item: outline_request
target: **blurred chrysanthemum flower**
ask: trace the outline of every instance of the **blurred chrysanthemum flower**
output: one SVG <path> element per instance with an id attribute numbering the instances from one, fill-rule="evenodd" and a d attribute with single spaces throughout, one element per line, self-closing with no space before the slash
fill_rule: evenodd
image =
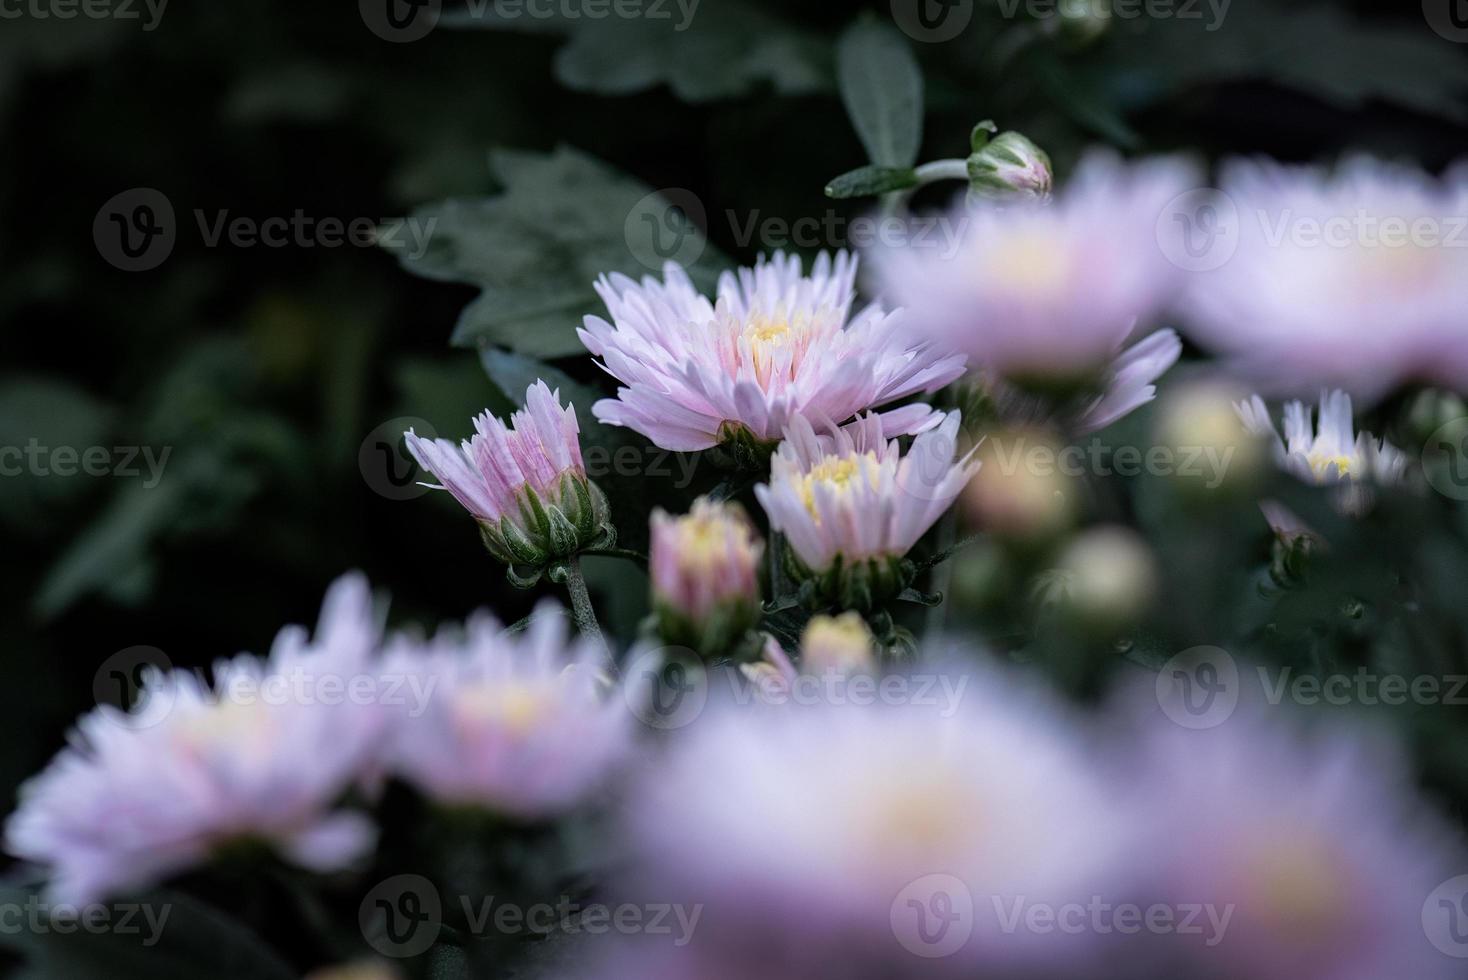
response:
<path id="1" fill-rule="evenodd" d="M 758 619 L 760 595 L 758 573 L 763 545 L 746 514 L 737 504 L 718 503 L 700 497 L 687 515 L 672 516 L 658 508 L 652 512 L 650 568 L 654 609 L 658 616 L 660 633 L 665 642 L 693 648 L 706 657 L 716 657 L 741 640 Z"/>
<path id="2" fill-rule="evenodd" d="M 1044 976 L 1077 976 L 1100 936 L 1041 935 L 1005 922 L 1016 903 L 1058 906 L 1070 896 L 1114 894 L 1113 863 L 1127 839 L 1101 785 L 1090 777 L 1067 719 L 1040 696 L 970 677 L 957 702 L 944 711 L 933 705 L 822 705 L 760 716 L 756 725 L 741 711 L 708 716 L 633 796 L 628 825 L 635 856 L 627 889 L 668 901 L 700 902 L 698 929 L 683 949 L 652 936 L 638 942 L 611 975 L 715 980 L 756 975 L 774 980 L 799 977 L 1011 976 L 1011 966 L 1044 964 Z"/>
<path id="3" fill-rule="evenodd" d="M 1256 395 L 1234 407 L 1249 432 L 1270 438 L 1278 464 L 1296 477 L 1310 484 L 1339 487 L 1338 505 L 1343 512 L 1359 516 L 1371 506 L 1371 485 L 1392 485 L 1404 479 L 1408 461 L 1403 452 L 1366 432 L 1355 433 L 1350 395 L 1338 390 L 1321 393 L 1317 424 L 1312 425 L 1311 410 L 1303 403 L 1295 400 L 1284 405 L 1284 438 L 1277 432 L 1262 398 Z M 1281 533 L 1295 533 L 1301 528 L 1276 503 L 1265 506 L 1272 525 Z"/>
<path id="4" fill-rule="evenodd" d="M 334 805 L 375 766 L 386 720 L 375 698 L 380 627 L 365 578 L 350 575 L 331 586 L 313 639 L 297 626 L 281 630 L 268 661 L 244 655 L 217 664 L 212 688 L 190 671 L 147 671 L 138 704 L 130 713 L 104 705 L 81 718 L 66 747 L 49 767 L 22 788 L 20 807 L 6 825 L 6 847 L 12 854 L 46 867 L 54 900 L 81 905 L 150 884 L 201 863 L 226 848 L 264 844 L 292 863 L 315 871 L 334 871 L 353 864 L 375 845 L 376 830 L 364 815 Z M 370 692 L 367 698 L 345 696 L 349 690 Z"/>
<path id="5" fill-rule="evenodd" d="M 939 427 L 920 433 L 904 456 L 896 440 L 888 441 L 882 418 L 869 415 L 820 437 L 804 418 L 794 420 L 772 461 L 770 483 L 756 486 L 755 492 L 774 529 L 787 537 L 790 570 L 798 582 L 811 583 L 818 595 L 848 608 L 864 609 L 899 592 L 911 583 L 911 573 L 902 559 L 951 504 L 980 465 L 968 455 L 956 460 L 960 415 L 953 411 L 943 416 Z"/>
<path id="6" fill-rule="evenodd" d="M 610 545 L 615 536 L 605 495 L 586 475 L 581 453 L 574 405 L 560 406 L 559 391 L 553 391 L 540 379 L 527 389 L 525 407 L 512 415 L 509 425 L 486 412 L 474 419 L 476 434 L 458 446 L 445 439 L 424 440 L 411 431 L 405 435 L 407 447 L 419 464 L 432 473 L 479 523 L 486 548 L 514 571 L 518 565 L 534 572 L 556 559 L 568 557 L 586 548 Z"/>
<path id="7" fill-rule="evenodd" d="M 759 462 L 795 418 L 843 422 L 871 409 L 917 394 L 937 390 L 963 373 L 963 357 L 913 339 L 902 315 L 872 305 L 852 315 L 857 260 L 845 252 L 817 257 L 808 276 L 803 274 L 799 257 L 779 253 L 751 268 L 721 275 L 714 304 L 697 292 L 680 266 L 670 263 L 661 282 L 648 276 L 641 284 L 616 273 L 596 283 L 612 322 L 588 315 L 580 335 L 587 348 L 622 385 L 616 398 L 599 401 L 592 409 L 601 422 L 633 428 L 664 449 L 700 451 L 724 444 L 751 463 Z M 885 414 L 889 434 L 912 434 L 937 423 L 928 405 L 908 405 Z"/>
<path id="8" fill-rule="evenodd" d="M 418 689 L 432 691 L 420 711 L 400 711 L 395 721 L 387 768 L 437 802 L 525 820 L 554 817 L 584 801 L 606 781 L 631 748 L 631 716 L 600 670 L 606 656 L 595 642 L 582 638 L 569 642 L 566 615 L 552 604 L 541 604 L 523 633 L 511 635 L 487 613 L 471 618 L 461 630 L 445 629 L 425 644 L 399 638 L 387 653 L 388 670 L 419 679 Z"/>
<path id="9" fill-rule="evenodd" d="M 1468 384 L 1468 241 L 1463 218 L 1468 211 L 1468 170 L 1459 170 L 1438 182 L 1418 170 L 1361 157 L 1345 161 L 1333 175 L 1312 167 L 1288 167 L 1265 161 L 1233 161 L 1223 167 L 1221 207 L 1237 227 L 1236 250 L 1217 267 L 1194 277 L 1185 306 L 1189 336 L 1230 360 L 1233 367 L 1269 393 L 1306 395 L 1325 387 L 1339 387 L 1359 397 L 1375 399 L 1407 381 L 1437 382 L 1462 391 Z M 1229 240 L 1219 237 L 1212 247 L 1223 248 Z"/>
<path id="10" fill-rule="evenodd" d="M 1158 317 L 1181 289 L 1182 270 L 1168 261 L 1157 241 L 1156 224 L 1168 201 L 1193 184 L 1192 169 L 1175 160 L 1159 160 L 1126 166 L 1109 157 L 1089 157 L 1051 205 L 1019 204 L 1002 208 L 979 206 L 958 211 L 951 219 L 962 232 L 955 246 L 942 240 L 879 250 L 875 256 L 884 293 L 907 309 L 911 323 L 947 347 L 961 351 L 1002 403 L 1016 386 L 1022 393 L 1065 394 L 1077 427 L 1097 430 L 1154 397 L 1154 381 L 1176 361 L 1182 347 L 1172 330 L 1159 331 L 1123 351 L 1129 336 Z"/>
<path id="11" fill-rule="evenodd" d="M 1140 816 L 1136 866 L 1147 870 L 1149 892 L 1161 902 L 1205 904 L 1227 919 L 1221 934 L 1147 938 L 1155 954 L 1180 947 L 1191 958 L 1173 962 L 1172 976 L 1244 976 L 1261 980 L 1378 980 L 1385 977 L 1441 980 L 1462 975 L 1462 965 L 1433 948 L 1424 930 L 1427 903 L 1438 885 L 1462 870 L 1462 856 L 1416 794 L 1405 762 L 1391 747 L 1352 727 L 1332 723 L 1310 732 L 1266 716 L 1263 705 L 1245 702 L 1224 723 L 1209 729 L 1189 730 L 1154 717 L 1136 752 L 1127 754 L 1127 770 L 1139 774 L 1140 792 L 1129 803 Z"/>

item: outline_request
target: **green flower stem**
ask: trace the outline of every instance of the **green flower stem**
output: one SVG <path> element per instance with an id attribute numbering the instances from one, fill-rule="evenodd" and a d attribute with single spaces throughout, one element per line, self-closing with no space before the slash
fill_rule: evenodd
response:
<path id="1" fill-rule="evenodd" d="M 599 645 L 610 664 L 615 665 L 591 603 L 578 556 L 573 556 L 565 561 L 566 575 L 565 583 L 571 600 L 573 618 L 579 632 Z"/>
<path id="2" fill-rule="evenodd" d="M 935 161 L 918 166 L 914 171 L 920 184 L 927 184 L 942 180 L 962 180 L 967 181 L 969 177 L 967 160 L 954 158 Z"/>
<path id="3" fill-rule="evenodd" d="M 634 549 L 615 548 L 594 548 L 585 550 L 580 553 L 590 556 L 618 558 L 637 563 L 645 567 L 649 564 L 648 556 Z"/>

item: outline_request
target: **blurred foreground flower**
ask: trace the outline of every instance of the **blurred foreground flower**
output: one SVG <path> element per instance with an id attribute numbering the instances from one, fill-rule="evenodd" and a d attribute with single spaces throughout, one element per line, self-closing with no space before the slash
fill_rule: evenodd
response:
<path id="1" fill-rule="evenodd" d="M 1169 263 L 1157 245 L 1155 224 L 1166 203 L 1193 182 L 1191 169 L 1172 159 L 1125 166 L 1107 157 L 1091 157 L 1051 205 L 980 206 L 959 212 L 954 219 L 964 233 L 956 249 L 913 245 L 879 251 L 876 258 L 884 292 L 907 309 L 912 323 L 943 345 L 966 353 L 985 384 L 996 386 L 1001 401 L 1010 387 L 1067 405 L 1082 429 L 1099 429 L 1151 399 L 1156 392 L 1152 384 L 1178 357 L 1181 347 L 1172 331 L 1159 331 L 1123 352 L 1128 336 L 1160 315 L 1181 287 L 1182 270 Z"/>
<path id="2" fill-rule="evenodd" d="M 585 474 L 574 406 L 561 407 L 558 392 L 539 379 L 527 389 L 525 407 L 512 415 L 509 425 L 485 412 L 474 420 L 476 435 L 457 446 L 445 439 L 424 440 L 411 431 L 405 435 L 409 451 L 426 470 L 431 471 L 477 521 L 487 550 L 508 567 L 512 582 L 531 586 L 546 566 L 584 550 L 609 546 L 616 541 L 606 497 Z"/>
<path id="3" fill-rule="evenodd" d="M 772 462 L 770 483 L 756 486 L 755 492 L 774 529 L 788 537 L 787 564 L 792 576 L 814 601 L 864 611 L 898 594 L 911 584 L 915 571 L 904 556 L 949 507 L 979 466 L 967 457 L 955 460 L 960 417 L 956 411 L 943 416 L 940 426 L 918 435 L 904 457 L 896 440 L 886 441 L 882 419 L 872 414 L 820 437 L 803 417 L 794 421 Z"/>
<path id="4" fill-rule="evenodd" d="M 348 575 L 330 589 L 314 639 L 298 626 L 281 630 L 268 661 L 245 655 L 217 663 L 212 689 L 190 671 L 147 672 L 138 705 L 129 714 L 104 705 L 82 718 L 61 755 L 22 789 L 20 806 L 6 826 L 6 850 L 46 868 L 52 900 L 82 905 L 147 885 L 204 862 L 226 849 L 261 843 L 291 862 L 315 871 L 333 871 L 351 865 L 373 848 L 377 832 L 360 812 L 333 809 L 338 799 L 375 766 L 386 722 L 375 703 L 329 699 L 327 684 L 339 692 L 365 680 L 374 689 L 380 628 L 366 580 Z"/>
<path id="5" fill-rule="evenodd" d="M 597 402 L 592 411 L 605 423 L 633 428 L 664 449 L 692 452 L 724 445 L 742 466 L 762 470 L 769 452 L 794 419 L 845 421 L 871 409 L 918 393 L 937 390 L 962 375 L 963 358 L 912 339 L 902 315 L 873 306 L 851 315 L 857 260 L 845 253 L 817 256 L 809 276 L 802 275 L 800 258 L 777 253 L 754 268 L 721 275 L 716 304 L 697 293 L 682 268 L 670 263 L 661 282 L 649 277 L 640 284 L 617 273 L 596 283 L 612 322 L 588 315 L 580 334 L 585 345 L 623 385 L 616 398 Z M 927 405 L 910 405 L 885 414 L 888 435 L 912 434 L 938 423 Z"/>
<path id="6" fill-rule="evenodd" d="M 689 514 L 675 517 L 659 509 L 652 511 L 650 570 L 653 592 L 653 605 L 663 642 L 692 649 L 708 659 L 728 653 L 758 621 L 760 596 L 758 571 L 763 545 L 744 511 L 737 505 L 698 498 Z"/>
<path id="7" fill-rule="evenodd" d="M 1214 238 L 1216 249 L 1231 241 L 1238 247 L 1218 267 L 1195 276 L 1185 308 L 1190 336 L 1230 361 L 1269 394 L 1311 394 L 1326 386 L 1374 400 L 1407 381 L 1437 382 L 1459 391 L 1468 390 L 1468 240 L 1464 240 L 1463 216 L 1468 205 L 1468 170 L 1459 169 L 1438 182 L 1418 170 L 1361 157 L 1348 160 L 1332 175 L 1314 167 L 1287 167 L 1265 161 L 1234 161 L 1224 166 L 1221 204 L 1237 227 L 1237 239 Z"/>
<path id="8" fill-rule="evenodd" d="M 633 795 L 628 823 L 635 855 L 628 888 L 669 901 L 699 902 L 704 911 L 691 943 L 681 949 L 651 936 L 637 942 L 618 966 L 599 975 L 721 980 L 725 978 L 868 977 L 1011 975 L 1003 970 L 1039 959 L 1063 977 L 1082 965 L 1099 936 L 1041 935 L 1005 929 L 995 908 L 1116 890 L 1111 863 L 1124 840 L 1102 786 L 1093 780 L 1077 750 L 1079 743 L 1048 701 L 972 677 L 959 703 L 948 706 L 820 706 L 751 717 L 731 712 L 706 719 L 660 771 Z"/>
<path id="9" fill-rule="evenodd" d="M 399 638 L 387 651 L 387 670 L 419 681 L 417 688 L 431 692 L 421 712 L 403 711 L 396 716 L 387 768 L 442 805 L 477 809 L 525 821 L 553 817 L 580 803 L 605 782 L 625 758 L 631 746 L 631 715 L 600 669 L 604 661 L 600 645 L 586 638 L 568 642 L 566 617 L 557 606 L 542 603 L 523 634 L 509 635 L 491 615 L 472 617 L 461 630 L 444 630 L 426 644 Z"/>
<path id="10" fill-rule="evenodd" d="M 1332 724 L 1307 733 L 1266 714 L 1263 705 L 1245 705 L 1218 727 L 1194 731 L 1156 719 L 1125 766 L 1141 784 L 1130 805 L 1141 817 L 1137 866 L 1149 872 L 1148 890 L 1158 901 L 1204 903 L 1229 916 L 1226 930 L 1216 937 L 1176 935 L 1170 941 L 1186 958 L 1174 961 L 1174 976 L 1248 977 L 1257 980 L 1381 980 L 1388 977 L 1439 980 L 1462 976 L 1462 965 L 1433 948 L 1423 926 L 1443 910 L 1423 907 L 1442 880 L 1463 869 L 1462 855 L 1414 791 L 1404 758 L 1351 726 Z"/>

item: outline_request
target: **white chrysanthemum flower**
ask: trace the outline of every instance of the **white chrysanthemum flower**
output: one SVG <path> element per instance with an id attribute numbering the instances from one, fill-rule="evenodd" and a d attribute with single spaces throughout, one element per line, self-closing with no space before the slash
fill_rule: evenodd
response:
<path id="1" fill-rule="evenodd" d="M 613 691 L 609 697 L 599 668 L 606 658 L 598 645 L 584 638 L 568 640 L 565 614 L 551 603 L 539 608 L 525 632 L 512 636 L 490 615 L 472 617 L 461 630 L 443 631 L 427 644 L 400 639 L 386 657 L 390 670 L 419 680 L 418 689 L 431 691 L 422 711 L 401 713 L 396 721 L 388 763 L 389 770 L 445 805 L 473 807 L 519 819 L 551 818 L 585 799 L 606 780 L 631 749 L 633 729 L 625 700 Z"/>
<path id="2" fill-rule="evenodd" d="M 887 441 L 882 419 L 872 415 L 820 437 L 805 419 L 795 419 L 771 462 L 771 481 L 754 489 L 773 529 L 785 535 L 799 566 L 794 570 L 800 578 L 833 579 L 820 587 L 826 594 L 844 593 L 848 574 L 865 568 L 873 579 L 869 584 L 873 598 L 908 585 L 898 570 L 901 560 L 953 502 L 980 464 L 969 455 L 955 460 L 960 421 L 959 412 L 944 414 L 940 426 L 918 435 L 905 456 L 895 440 Z M 853 595 L 843 594 L 843 607 L 862 606 Z"/>
<path id="3" fill-rule="evenodd" d="M 913 325 L 946 347 L 967 353 L 969 362 L 1000 404 L 1018 398 L 1021 418 L 1007 417 L 1007 422 L 1035 421 L 1022 395 L 1035 389 L 1048 394 L 1071 387 L 1090 396 L 1066 409 L 1076 417 L 1069 423 L 1088 432 L 1105 426 L 1155 397 L 1155 381 L 1178 359 L 1182 347 L 1174 331 L 1161 329 L 1127 348 L 1127 340 L 1164 313 L 1182 286 L 1183 270 L 1167 260 L 1156 240 L 1156 223 L 1167 202 L 1195 184 L 1192 168 L 1173 159 L 1127 164 L 1101 154 L 1089 156 L 1050 206 L 1028 201 L 1007 207 L 965 207 L 947 218 L 962 233 L 955 248 L 915 244 L 874 252 L 884 293 L 907 309 Z"/>
<path id="4" fill-rule="evenodd" d="M 1426 381 L 1463 391 L 1468 383 L 1468 261 L 1468 170 L 1459 169 L 1438 182 L 1416 169 L 1361 157 L 1347 160 L 1332 174 L 1315 167 L 1287 167 L 1268 161 L 1234 160 L 1223 167 L 1222 191 L 1237 213 L 1237 248 L 1220 267 L 1195 276 L 1185 305 L 1188 334 L 1198 343 L 1230 359 L 1231 366 L 1271 393 L 1301 394 L 1324 387 L 1339 387 L 1361 398 L 1375 398 L 1408 381 Z"/>
<path id="5" fill-rule="evenodd" d="M 1409 460 L 1399 449 L 1364 432 L 1357 434 L 1354 429 L 1351 396 L 1339 390 L 1321 393 L 1318 424 L 1312 425 L 1311 410 L 1297 400 L 1284 406 L 1284 438 L 1276 430 L 1263 400 L 1257 395 L 1234 405 L 1247 430 L 1256 435 L 1270 438 L 1279 465 L 1306 483 L 1340 487 L 1339 505 L 1344 512 L 1359 515 L 1370 507 L 1369 484 L 1390 485 L 1403 480 Z M 1276 512 L 1270 523 L 1283 533 L 1297 531 L 1299 527 L 1274 505 Z"/>
<path id="6" fill-rule="evenodd" d="M 807 276 L 798 257 L 777 252 L 771 259 L 720 277 L 715 303 L 698 293 L 681 267 L 669 262 L 662 282 L 647 276 L 641 284 L 617 273 L 596 282 L 612 322 L 588 315 L 580 335 L 586 346 L 623 385 L 616 398 L 597 402 L 592 411 L 601 422 L 633 428 L 664 449 L 700 451 L 734 440 L 773 445 L 794 419 L 845 421 L 874 408 L 944 386 L 963 374 L 963 357 L 912 339 L 900 314 L 872 305 L 852 315 L 857 259 L 845 253 L 818 256 Z M 886 413 L 888 434 L 913 434 L 938 422 L 927 405 L 911 405 Z"/>
<path id="7" fill-rule="evenodd" d="M 138 706 L 131 714 L 103 705 L 82 718 L 65 748 L 46 770 L 23 787 L 20 806 L 6 826 L 6 847 L 12 854 L 46 867 L 54 900 L 81 905 L 147 885 L 207 860 L 216 850 L 238 843 L 265 843 L 294 864 L 320 871 L 338 870 L 364 855 L 375 844 L 375 829 L 363 814 L 334 808 L 340 797 L 372 769 L 386 722 L 375 700 L 346 697 L 348 690 L 375 689 L 377 675 L 372 660 L 381 635 L 366 580 L 353 575 L 336 583 L 328 593 L 314 640 L 296 626 L 281 631 L 268 662 L 244 655 L 217 665 L 212 689 L 190 671 L 150 672 Z"/>

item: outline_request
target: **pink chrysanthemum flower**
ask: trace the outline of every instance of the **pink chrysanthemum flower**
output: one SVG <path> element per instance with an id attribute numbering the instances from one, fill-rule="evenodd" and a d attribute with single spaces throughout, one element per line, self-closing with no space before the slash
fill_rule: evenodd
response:
<path id="1" fill-rule="evenodd" d="M 1462 976 L 1461 964 L 1433 947 L 1424 925 L 1445 918 L 1431 898 L 1437 885 L 1463 871 L 1461 854 L 1412 788 L 1409 767 L 1392 748 L 1337 722 L 1309 732 L 1266 715 L 1266 708 L 1256 703 L 1241 705 L 1229 719 L 1213 729 L 1187 730 L 1155 716 L 1136 751 L 1125 754 L 1127 772 L 1137 774 L 1141 784 L 1131 808 L 1145 819 L 1139 829 L 1135 866 L 1148 874 L 1148 890 L 1158 901 L 1210 905 L 1222 925 L 1198 935 L 1147 938 L 1156 953 L 1172 948 L 1189 958 L 1171 961 L 1169 975 L 1247 977 L 1257 980 L 1379 980 L 1386 977 L 1440 980 Z"/>
<path id="2" fill-rule="evenodd" d="M 401 712 L 395 722 L 388 769 L 441 804 L 477 808 L 522 820 L 554 817 L 584 800 L 608 778 L 631 749 L 633 731 L 626 701 L 608 688 L 599 669 L 606 656 L 597 644 L 582 638 L 568 643 L 566 617 L 557 606 L 542 604 L 523 633 L 511 635 L 490 615 L 472 617 L 461 630 L 445 630 L 425 644 L 399 638 L 389 651 L 386 663 L 393 672 L 419 679 L 418 689 L 431 691 L 423 710 Z"/>
<path id="3" fill-rule="evenodd" d="M 1299 400 L 1284 405 L 1284 438 L 1278 434 L 1263 400 L 1257 395 L 1234 406 L 1248 432 L 1270 439 L 1277 463 L 1286 471 L 1310 484 L 1339 487 L 1338 505 L 1343 513 L 1360 515 L 1371 507 L 1371 486 L 1397 484 L 1404 479 L 1409 459 L 1398 449 L 1366 432 L 1355 433 L 1350 395 L 1338 390 L 1321 393 L 1317 425 L 1312 425 L 1311 410 Z M 1265 511 L 1276 531 L 1282 534 L 1300 533 L 1304 527 L 1276 502 L 1266 502 Z"/>
<path id="4" fill-rule="evenodd" d="M 560 406 L 559 394 L 539 379 L 527 389 L 525 407 L 513 414 L 508 425 L 486 412 L 474 419 L 476 435 L 457 446 L 445 439 L 426 440 L 409 431 L 405 438 L 409 450 L 422 467 L 434 474 L 479 524 L 488 550 L 507 565 L 537 568 L 552 560 L 567 557 L 587 547 L 609 544 L 613 536 L 606 497 L 586 475 L 578 438 L 579 431 L 574 406 Z"/>
<path id="5" fill-rule="evenodd" d="M 1106 155 L 1088 158 L 1054 202 L 964 208 L 951 217 L 961 234 L 958 241 L 882 249 L 874 254 L 884 294 L 907 309 L 910 322 L 948 348 L 964 352 L 981 379 L 1003 399 L 1011 386 L 1048 393 L 1073 389 L 1086 397 L 1070 407 L 1082 429 L 1098 429 L 1153 398 L 1153 382 L 1177 360 L 1182 347 L 1173 331 L 1160 331 L 1124 351 L 1128 338 L 1162 314 L 1181 288 L 1183 272 L 1158 248 L 1156 224 L 1168 201 L 1195 184 L 1191 168 L 1175 160 L 1160 160 L 1127 166 Z"/>
<path id="6" fill-rule="evenodd" d="M 1223 356 L 1269 394 L 1310 394 L 1324 387 L 1340 387 L 1360 398 L 1374 399 L 1410 380 L 1468 390 L 1468 202 L 1468 168 L 1436 182 L 1418 170 L 1362 157 L 1348 160 L 1332 175 L 1314 167 L 1285 167 L 1268 161 L 1233 161 L 1223 168 L 1221 207 L 1237 230 L 1237 248 L 1219 267 L 1195 276 L 1185 306 L 1188 334 L 1199 343 Z M 1220 238 L 1213 248 L 1226 248 L 1229 240 Z"/>
<path id="7" fill-rule="evenodd" d="M 763 545 L 744 511 L 738 505 L 698 498 L 689 514 L 674 517 L 659 509 L 652 511 L 650 567 L 654 608 L 658 616 L 660 636 L 668 643 L 689 646 L 708 657 L 716 656 L 738 641 L 758 620 L 760 593 L 758 575 Z"/>
<path id="8" fill-rule="evenodd" d="M 970 676 L 953 704 L 888 706 L 822 705 L 760 715 L 714 707 L 633 795 L 628 823 L 635 862 L 627 890 L 666 901 L 696 903 L 702 913 L 690 942 L 678 948 L 665 937 L 645 936 L 605 975 L 718 980 L 741 977 L 1076 976 L 1105 937 L 1033 933 L 1021 921 L 1026 907 L 1126 893 L 1114 878 L 1114 862 L 1128 840 L 1101 784 L 1089 775 L 1076 731 L 1048 699 Z M 1008 922 L 1018 902 L 1021 922 Z"/>
<path id="9" fill-rule="evenodd" d="M 681 268 L 670 262 L 661 282 L 649 277 L 640 284 L 617 273 L 596 283 L 612 322 L 588 315 L 580 335 L 586 346 L 623 385 L 616 399 L 600 400 L 592 409 L 600 421 L 637 430 L 663 449 L 701 451 L 725 443 L 772 445 L 795 418 L 845 420 L 874 408 L 946 385 L 963 373 L 962 357 L 913 340 L 901 315 L 872 305 L 852 315 L 857 259 L 845 253 L 817 256 L 809 275 L 803 275 L 799 258 L 778 253 L 752 268 L 722 274 L 713 304 L 697 292 Z M 927 405 L 911 405 L 887 413 L 889 434 L 911 434 L 937 423 Z"/>
<path id="10" fill-rule="evenodd" d="M 910 585 L 910 574 L 902 570 L 902 559 L 951 504 L 980 465 L 970 457 L 955 459 L 961 417 L 956 411 L 943 416 L 940 425 L 917 436 L 904 457 L 896 440 L 887 441 L 882 419 L 871 415 L 819 437 L 806 419 L 795 419 L 771 462 L 771 481 L 754 489 L 772 527 L 787 537 L 797 579 L 815 582 L 817 590 L 849 608 L 860 608 Z"/>
<path id="11" fill-rule="evenodd" d="M 54 900 L 81 905 L 148 885 L 205 861 L 218 850 L 239 843 L 266 843 L 288 861 L 313 870 L 336 871 L 360 859 L 375 843 L 375 829 L 362 813 L 334 808 L 340 797 L 373 768 L 386 718 L 375 702 L 346 697 L 347 690 L 375 690 L 377 674 L 373 658 L 381 636 L 366 580 L 353 575 L 337 582 L 328 593 L 314 640 L 298 627 L 283 630 L 266 662 L 245 655 L 217 664 L 213 688 L 188 671 L 151 672 L 132 713 L 103 705 L 81 718 L 66 747 L 45 771 L 22 787 L 20 807 L 6 825 L 6 847 L 12 854 L 46 867 Z"/>

